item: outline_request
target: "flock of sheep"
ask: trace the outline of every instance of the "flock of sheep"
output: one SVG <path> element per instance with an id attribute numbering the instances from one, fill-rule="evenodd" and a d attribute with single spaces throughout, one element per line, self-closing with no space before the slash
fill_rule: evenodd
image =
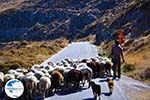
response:
<path id="1" fill-rule="evenodd" d="M 24 92 L 22 96 L 19 98 L 22 100 L 33 100 L 37 95 L 43 98 L 44 98 L 50 95 L 49 94 L 61 91 L 62 90 L 68 90 L 71 88 L 78 90 L 87 83 L 89 84 L 88 89 L 90 86 L 90 81 L 91 83 L 92 78 L 109 76 L 111 75 L 110 71 L 112 66 L 112 64 L 110 60 L 108 58 L 98 56 L 100 57 L 95 57 L 91 58 L 76 60 L 69 58 L 64 59 L 61 61 L 57 63 L 48 62 L 47 65 L 42 66 L 40 65 L 34 65 L 29 69 L 20 68 L 13 70 L 15 69 L 11 69 L 6 73 L 0 72 L 0 93 L 4 94 L 0 96 L 0 99 L 8 98 L 10 98 L 6 96 L 4 92 L 4 87 L 7 81 L 13 79 L 17 79 L 21 81 L 23 83 L 24 87 Z"/>

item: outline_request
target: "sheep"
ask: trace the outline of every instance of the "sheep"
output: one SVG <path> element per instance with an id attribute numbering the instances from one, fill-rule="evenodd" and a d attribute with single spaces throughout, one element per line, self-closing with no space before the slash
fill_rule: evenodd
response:
<path id="1" fill-rule="evenodd" d="M 14 72 L 15 78 L 16 78 L 20 76 L 24 76 L 24 74 L 20 72 L 16 72 L 15 74 Z"/>
<path id="2" fill-rule="evenodd" d="M 110 96 L 112 94 L 114 86 L 114 83 L 112 79 L 111 78 L 107 78 L 108 85 Z"/>
<path id="3" fill-rule="evenodd" d="M 107 61 L 104 66 L 105 67 L 105 71 L 107 76 L 113 76 L 111 75 L 112 63 L 108 61 Z"/>
<path id="4" fill-rule="evenodd" d="M 3 85 L 4 81 L 4 76 L 3 72 L 0 72 L 0 95 L 1 93 L 0 98 L 1 99 L 3 100 L 3 91 L 4 83 Z"/>
<path id="5" fill-rule="evenodd" d="M 75 89 L 79 90 L 80 85 L 80 81 L 82 81 L 83 77 L 82 72 L 79 70 L 75 69 L 71 69 L 68 73 L 68 82 L 73 84 L 73 85 Z"/>
<path id="6" fill-rule="evenodd" d="M 61 85 L 61 84 L 64 80 L 64 78 L 62 74 L 58 71 L 56 71 L 56 70 L 52 72 L 51 75 L 51 83 L 52 81 L 51 88 L 52 93 L 55 88 L 55 93 Z"/>
<path id="7" fill-rule="evenodd" d="M 16 79 L 15 78 L 14 74 L 5 74 L 4 77 L 4 83 L 5 83 L 10 80 L 12 79 Z"/>
<path id="8" fill-rule="evenodd" d="M 97 75 L 100 77 L 104 77 L 105 75 L 105 62 L 103 61 L 99 62 L 96 62 L 97 68 Z"/>
<path id="9" fill-rule="evenodd" d="M 4 73 L 2 72 L 0 72 L 0 81 L 4 81 Z"/>
<path id="10" fill-rule="evenodd" d="M 32 66 L 31 69 L 39 69 L 43 67 L 38 64 L 36 64 Z"/>
<path id="11" fill-rule="evenodd" d="M 56 65 L 53 71 L 59 71 L 62 75 L 65 69 L 65 67 L 64 66 L 60 66 Z"/>
<path id="12" fill-rule="evenodd" d="M 66 67 L 68 67 L 70 65 L 74 65 L 72 64 L 76 61 L 74 59 L 70 58 L 65 58 L 64 60 L 67 62 L 63 65 Z"/>
<path id="13" fill-rule="evenodd" d="M 12 70 L 8 70 L 8 74 L 13 74 L 17 72 L 16 70 L 10 69 Z"/>
<path id="14" fill-rule="evenodd" d="M 34 76 L 39 80 L 43 75 L 44 77 L 44 73 L 41 71 L 36 71 L 38 72 L 34 73 Z"/>
<path id="15" fill-rule="evenodd" d="M 22 69 L 21 68 L 17 68 L 16 71 L 18 72 L 22 72 Z"/>
<path id="16" fill-rule="evenodd" d="M 21 73 L 25 74 L 29 71 L 27 69 L 23 68 L 17 68 L 16 71 Z"/>
<path id="17" fill-rule="evenodd" d="M 47 72 L 49 71 L 44 68 L 40 69 L 40 71 L 42 71 L 45 75 L 45 73 L 49 73 Z"/>
<path id="18" fill-rule="evenodd" d="M 48 72 L 43 75 L 49 78 L 51 78 L 51 76 Z"/>
<path id="19" fill-rule="evenodd" d="M 16 79 L 20 80 L 21 82 L 22 80 L 23 79 L 25 75 L 23 74 L 21 74 L 17 76 Z"/>
<path id="20" fill-rule="evenodd" d="M 83 87 L 85 84 L 86 79 L 89 84 L 91 80 L 92 79 L 93 73 L 92 69 L 88 67 L 85 63 L 80 63 L 77 68 L 78 69 L 82 72 L 83 78 Z M 89 85 L 89 86 L 90 86 L 91 85 Z"/>
<path id="21" fill-rule="evenodd" d="M 69 63 L 72 63 L 73 60 L 72 59 L 68 57 L 68 58 L 63 59 Z"/>
<path id="22" fill-rule="evenodd" d="M 34 76 L 34 74 L 31 70 L 31 72 L 26 73 L 26 76 Z"/>
<path id="23" fill-rule="evenodd" d="M 61 66 L 63 66 L 63 63 L 61 62 L 57 62 L 56 65 Z"/>
<path id="24" fill-rule="evenodd" d="M 94 100 L 97 100 L 97 95 L 99 99 L 100 100 L 101 90 L 101 86 L 96 84 L 93 80 L 92 82 L 91 80 L 90 85 L 91 86 L 94 97 Z"/>
<path id="25" fill-rule="evenodd" d="M 14 70 L 12 69 L 8 71 L 8 74 L 13 74 L 15 77 L 16 78 L 21 75 L 23 75 L 23 71 L 22 73 L 21 69 Z"/>
<path id="26" fill-rule="evenodd" d="M 47 65 L 43 67 L 47 70 L 53 70 L 55 68 L 51 67 L 53 66 Z"/>
<path id="27" fill-rule="evenodd" d="M 23 77 L 22 81 L 25 87 L 24 94 L 26 99 L 33 100 L 34 97 L 37 89 L 37 85 L 38 81 L 36 77 L 32 75 L 27 75 L 29 76 L 24 76 L 24 79 Z"/>
<path id="28" fill-rule="evenodd" d="M 68 73 L 71 69 L 75 69 L 72 67 L 65 67 L 65 69 L 63 73 L 64 79 L 64 87 L 67 88 L 68 84 Z"/>
<path id="29" fill-rule="evenodd" d="M 36 73 L 36 71 L 37 73 L 39 69 L 35 69 L 34 68 L 30 69 L 30 72 Z"/>
<path id="30" fill-rule="evenodd" d="M 97 77 L 97 70 L 98 72 L 97 67 L 98 67 L 95 61 L 93 59 L 93 61 L 85 59 L 83 60 L 82 61 L 82 62 L 87 64 L 88 67 L 92 69 L 93 73 L 93 76 L 94 78 Z"/>
<path id="31" fill-rule="evenodd" d="M 4 75 L 3 72 L 0 72 L 0 88 L 4 87 L 3 86 L 4 79 Z"/>
<path id="32" fill-rule="evenodd" d="M 51 81 L 49 77 L 48 77 L 45 76 L 41 77 L 38 84 L 40 93 L 41 93 L 42 97 L 42 98 L 46 98 L 44 97 L 47 96 L 50 88 L 51 86 Z"/>
<path id="33" fill-rule="evenodd" d="M 111 76 L 111 72 L 112 66 L 113 65 L 110 59 L 106 57 L 105 58 L 104 56 L 102 61 L 105 62 L 104 69 L 105 67 L 105 71 L 107 76 Z"/>

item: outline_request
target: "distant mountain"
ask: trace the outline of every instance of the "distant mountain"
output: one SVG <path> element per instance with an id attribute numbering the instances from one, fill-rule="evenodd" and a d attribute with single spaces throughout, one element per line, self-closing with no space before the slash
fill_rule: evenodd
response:
<path id="1" fill-rule="evenodd" d="M 119 28 L 123 28 L 126 34 L 130 35 L 130 37 L 136 37 L 150 29 L 150 1 L 148 0 L 1 0 L 0 3 L 0 42 L 12 41 L 17 40 L 24 40 L 33 41 L 50 40 L 57 39 L 61 37 L 67 38 L 71 40 L 85 37 L 89 35 L 96 35 L 96 42 L 99 43 L 102 41 L 112 39 L 112 34 L 115 30 Z"/>

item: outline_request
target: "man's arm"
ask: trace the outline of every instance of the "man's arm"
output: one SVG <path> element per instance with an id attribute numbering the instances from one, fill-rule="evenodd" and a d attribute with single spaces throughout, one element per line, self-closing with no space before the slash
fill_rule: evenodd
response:
<path id="1" fill-rule="evenodd" d="M 121 50 L 121 57 L 123 62 L 125 62 L 122 49 Z"/>

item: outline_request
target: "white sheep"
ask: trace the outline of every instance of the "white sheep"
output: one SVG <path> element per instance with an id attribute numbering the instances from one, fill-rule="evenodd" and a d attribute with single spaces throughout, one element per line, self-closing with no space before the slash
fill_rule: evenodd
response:
<path id="1" fill-rule="evenodd" d="M 49 71 L 44 68 L 40 69 L 40 71 L 42 71 L 45 75 L 45 73 L 49 73 L 47 72 Z"/>
<path id="2" fill-rule="evenodd" d="M 3 88 L 4 76 L 3 72 L 0 72 L 0 93 L 1 93 Z"/>
<path id="3" fill-rule="evenodd" d="M 16 79 L 18 76 L 24 76 L 24 74 L 20 72 L 15 72 L 14 75 Z"/>
<path id="4" fill-rule="evenodd" d="M 31 75 L 27 75 L 29 76 L 24 76 L 23 80 L 22 80 L 24 83 L 25 88 L 25 92 L 24 92 L 26 96 L 26 99 L 32 99 L 33 100 L 34 97 L 37 89 L 37 86 L 38 80 L 35 76 Z"/>
<path id="5" fill-rule="evenodd" d="M 53 67 L 49 65 L 45 65 L 44 68 L 47 70 L 53 70 L 54 68 Z"/>
<path id="6" fill-rule="evenodd" d="M 24 74 L 28 72 L 28 70 L 24 68 L 17 68 L 16 71 L 21 73 L 25 73 Z"/>
<path id="7" fill-rule="evenodd" d="M 4 81 L 5 83 L 10 80 L 13 79 L 15 79 L 15 75 L 13 74 L 5 74 L 4 77 Z"/>
<path id="8" fill-rule="evenodd" d="M 31 69 L 40 69 L 42 67 L 38 64 L 36 64 L 32 66 Z"/>
<path id="9" fill-rule="evenodd" d="M 2 72 L 0 72 L 0 81 L 4 81 L 4 73 Z"/>
<path id="10" fill-rule="evenodd" d="M 48 95 L 51 84 L 51 81 L 49 77 L 44 76 L 42 77 L 41 77 L 38 84 L 39 86 L 39 90 L 41 94 L 42 98 L 46 98 L 44 97 Z"/>
<path id="11" fill-rule="evenodd" d="M 26 73 L 26 76 L 34 76 L 34 72 L 31 71 L 31 72 Z"/>
<path id="12" fill-rule="evenodd" d="M 9 71 L 8 69 L 8 74 L 12 74 L 16 73 L 16 70 L 10 69 Z"/>

